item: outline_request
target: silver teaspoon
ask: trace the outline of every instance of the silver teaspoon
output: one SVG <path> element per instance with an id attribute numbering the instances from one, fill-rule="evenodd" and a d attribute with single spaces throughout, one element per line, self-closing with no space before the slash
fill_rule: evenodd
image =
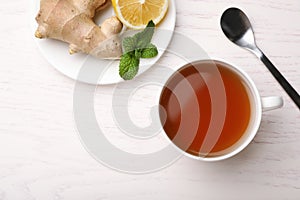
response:
<path id="1" fill-rule="evenodd" d="M 265 65 L 287 93 L 295 103 L 300 110 L 300 97 L 296 90 L 294 89 L 284 77 L 271 62 L 257 46 L 256 44 L 254 35 L 251 24 L 248 18 L 243 11 L 237 8 L 228 8 L 223 14 L 221 18 L 221 27 L 224 33 L 228 39 L 239 46 L 248 50 L 255 54 Z"/>

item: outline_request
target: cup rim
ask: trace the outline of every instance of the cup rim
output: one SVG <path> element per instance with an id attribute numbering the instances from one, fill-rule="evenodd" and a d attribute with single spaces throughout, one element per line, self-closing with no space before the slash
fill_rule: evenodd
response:
<path id="1" fill-rule="evenodd" d="M 168 77 L 164 83 L 159 96 L 159 100 L 158 105 L 159 105 L 163 91 L 165 85 L 175 73 L 184 68 L 188 65 L 198 63 L 205 62 L 209 62 L 220 63 L 227 68 L 234 71 L 238 76 L 243 78 L 253 94 L 253 99 L 255 107 L 252 109 L 256 109 L 256 116 L 253 117 L 255 121 L 250 131 L 249 135 L 242 144 L 232 151 L 223 155 L 212 157 L 203 157 L 194 155 L 187 152 L 178 147 L 168 136 L 164 129 L 161 123 L 162 130 L 164 135 L 171 144 L 178 151 L 182 154 L 192 159 L 204 161 L 211 162 L 224 160 L 232 157 L 238 154 L 242 151 L 249 145 L 256 135 L 259 129 L 261 123 L 262 115 L 262 108 L 261 97 L 257 88 L 254 82 L 248 74 L 242 69 L 233 64 L 226 61 L 222 59 L 216 58 L 211 59 L 201 59 L 189 62 L 180 67 L 170 75 Z M 161 106 L 158 106 L 158 113 L 160 113 L 159 108 Z M 160 114 L 159 117 L 160 119 Z"/>

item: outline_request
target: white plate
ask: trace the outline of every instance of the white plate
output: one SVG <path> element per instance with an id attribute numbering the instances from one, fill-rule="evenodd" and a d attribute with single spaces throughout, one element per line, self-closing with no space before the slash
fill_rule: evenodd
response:
<path id="1" fill-rule="evenodd" d="M 78 73 L 83 65 L 87 59 L 96 59 L 84 54 L 80 54 L 70 55 L 68 51 L 68 44 L 59 41 L 48 39 L 35 39 L 39 48 L 47 61 L 59 71 L 65 75 L 75 80 L 91 84 L 101 84 L 101 85 L 118 83 L 124 80 L 120 78 L 118 70 L 119 60 L 113 61 L 99 59 L 95 62 L 88 62 L 91 63 L 96 63 L 87 67 L 91 68 L 89 71 L 99 67 L 108 67 L 103 76 L 96 81 L 91 80 L 88 76 L 78 78 Z M 142 59 L 140 65 L 138 76 L 143 73 L 159 60 L 171 40 L 173 32 L 175 27 L 176 15 L 176 11 L 175 0 L 169 0 L 169 8 L 167 13 L 163 21 L 158 25 L 156 30 L 152 41 L 157 47 L 158 45 L 159 52 L 158 56 L 152 59 Z M 35 1 L 31 0 L 31 8 L 30 19 L 31 27 L 33 30 L 33 34 L 37 27 L 37 24 L 35 20 L 35 17 L 38 12 L 39 8 L 39 0 Z M 95 18 L 96 23 L 99 24 L 107 18 L 111 16 L 115 15 L 111 5 L 103 11 L 98 15 Z M 164 34 L 163 39 L 161 38 L 159 30 L 166 30 L 169 34 Z"/>

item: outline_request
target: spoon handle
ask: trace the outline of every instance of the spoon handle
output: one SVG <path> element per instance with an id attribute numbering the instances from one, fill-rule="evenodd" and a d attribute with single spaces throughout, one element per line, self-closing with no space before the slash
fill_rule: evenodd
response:
<path id="1" fill-rule="evenodd" d="M 295 90 L 285 78 L 277 69 L 266 56 L 262 53 L 262 55 L 260 58 L 261 60 L 273 75 L 275 78 L 280 84 L 287 93 L 295 103 L 300 110 L 300 97 L 296 90 Z"/>

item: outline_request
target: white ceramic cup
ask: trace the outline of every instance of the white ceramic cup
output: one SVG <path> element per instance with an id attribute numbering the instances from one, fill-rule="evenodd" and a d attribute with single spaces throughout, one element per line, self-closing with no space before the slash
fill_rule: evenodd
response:
<path id="1" fill-rule="evenodd" d="M 218 63 L 225 67 L 229 69 L 237 75 L 239 76 L 246 86 L 251 106 L 251 114 L 249 123 L 248 127 L 241 138 L 235 144 L 219 153 L 215 156 L 196 156 L 185 151 L 178 147 L 174 142 L 170 140 L 166 133 L 165 134 L 175 148 L 183 154 L 189 157 L 197 160 L 206 161 L 218 161 L 222 160 L 227 159 L 237 154 L 247 147 L 257 134 L 262 118 L 262 112 L 277 109 L 283 107 L 283 101 L 282 97 L 275 96 L 267 97 L 261 97 L 256 86 L 252 80 L 249 75 L 239 68 L 235 66 L 222 61 L 216 60 L 209 60 L 210 63 L 211 62 Z M 207 62 L 208 60 L 203 60 L 199 60 L 192 63 Z"/>

